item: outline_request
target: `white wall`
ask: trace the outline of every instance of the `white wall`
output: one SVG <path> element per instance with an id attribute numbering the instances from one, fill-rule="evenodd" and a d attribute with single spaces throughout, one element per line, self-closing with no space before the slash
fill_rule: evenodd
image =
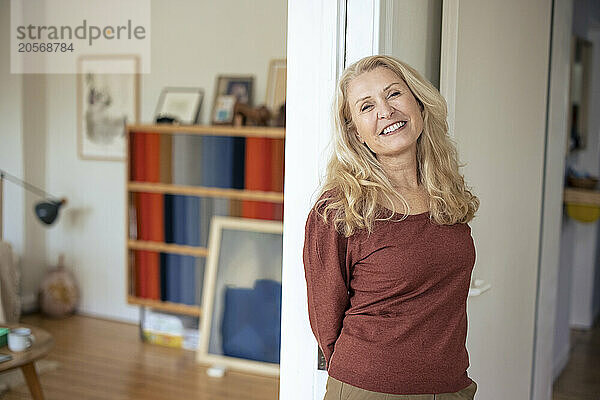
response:
<path id="1" fill-rule="evenodd" d="M 21 102 L 22 82 L 21 75 L 10 75 L 10 58 L 6 55 L 10 54 L 9 30 L 10 26 L 10 0 L 0 0 L 0 53 L 7 56 L 0 57 L 0 86 L 3 94 L 0 98 L 0 168 L 16 176 L 22 176 L 23 170 L 22 154 L 23 150 L 22 139 Z M 4 182 L 3 217 L 4 239 L 10 242 L 15 250 L 22 251 L 24 230 L 23 225 L 23 192 L 16 186 L 8 182 Z"/>
<path id="2" fill-rule="evenodd" d="M 23 143 L 22 116 L 22 75 L 10 74 L 10 44 L 9 40 L 10 18 L 10 0 L 0 0 L 0 54 L 4 55 L 0 60 L 0 86 L 2 95 L 0 95 L 0 168 L 18 177 L 23 177 Z M 22 255 L 25 245 L 25 221 L 24 217 L 25 209 L 25 193 L 21 188 L 5 180 L 3 188 L 3 226 L 4 240 L 10 242 L 16 252 Z"/>
<path id="3" fill-rule="evenodd" d="M 6 73 L 9 59 L 8 42 L 2 41 L 2 80 L 10 90 L 3 89 L 1 100 L 12 118 L 2 118 L 3 123 L 11 120 L 12 127 L 3 131 L 17 130 L 21 121 L 19 113 L 23 112 L 23 126 L 28 126 L 32 136 L 21 135 L 8 142 L 12 148 L 5 151 L 3 136 L 0 152 L 3 164 L 6 156 L 18 170 L 19 163 L 25 164 L 32 180 L 54 195 L 67 197 L 69 201 L 56 226 L 40 235 L 36 228 L 28 227 L 24 230 L 28 245 L 36 248 L 36 257 L 24 271 L 28 283 L 23 294 L 28 297 L 34 294 L 46 264 L 55 264 L 59 253 L 65 252 L 67 267 L 72 268 L 80 283 L 82 295 L 81 311 L 114 319 L 137 320 L 137 308 L 125 304 L 125 166 L 123 162 L 80 160 L 77 154 L 76 123 L 76 76 L 57 74 L 25 77 L 22 86 L 20 75 L 10 76 Z M 184 0 L 169 2 L 154 0 L 152 4 L 152 53 L 151 72 L 141 78 L 141 121 L 152 121 L 160 92 L 166 86 L 202 87 L 206 91 L 201 120 L 208 121 L 213 99 L 214 84 L 218 74 L 255 74 L 255 103 L 264 102 L 269 60 L 286 56 L 287 5 L 285 0 L 262 0 L 257 2 Z M 8 29 L 9 0 L 2 0 L 3 29 Z M 18 238 L 17 221 L 13 218 L 10 222 L 12 236 L 22 249 L 26 247 Z M 35 109 L 35 120 L 24 110 Z M 13 203 L 22 207 L 23 200 L 13 199 Z M 13 198 L 15 193 L 6 193 Z"/>

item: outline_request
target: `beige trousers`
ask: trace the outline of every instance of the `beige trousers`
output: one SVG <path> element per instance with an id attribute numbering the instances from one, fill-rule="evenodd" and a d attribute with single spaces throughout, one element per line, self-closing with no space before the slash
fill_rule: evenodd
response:
<path id="1" fill-rule="evenodd" d="M 475 382 L 458 392 L 453 393 L 429 394 L 396 395 L 376 392 L 365 390 L 342 382 L 331 377 L 328 377 L 326 391 L 326 393 L 323 400 L 474 400 L 474 396 L 477 390 L 477 385 Z"/>

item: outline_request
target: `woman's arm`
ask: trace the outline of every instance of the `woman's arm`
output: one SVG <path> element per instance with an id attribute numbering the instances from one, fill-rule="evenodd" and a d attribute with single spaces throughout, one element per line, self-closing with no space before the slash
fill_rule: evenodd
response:
<path id="1" fill-rule="evenodd" d="M 335 343 L 340 333 L 345 312 L 349 305 L 348 280 L 348 273 L 346 256 L 347 246 L 347 239 L 335 230 L 334 224 L 330 221 L 326 224 L 313 208 L 306 223 L 303 257 L 307 286 L 309 319 L 312 330 L 325 357 L 327 369 L 334 350 Z"/>

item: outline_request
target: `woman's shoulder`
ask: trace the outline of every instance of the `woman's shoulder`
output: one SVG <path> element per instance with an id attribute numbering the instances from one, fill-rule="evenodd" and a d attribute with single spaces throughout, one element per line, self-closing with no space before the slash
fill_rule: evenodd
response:
<path id="1" fill-rule="evenodd" d="M 316 223 L 321 226 L 330 225 L 332 224 L 334 210 L 328 209 L 328 206 L 339 200 L 339 192 L 336 188 L 332 189 L 322 190 L 317 200 L 313 204 L 308 215 L 307 223 Z"/>
<path id="2" fill-rule="evenodd" d="M 326 207 L 334 202 L 338 201 L 340 198 L 340 190 L 336 188 L 329 189 L 323 190 L 316 201 L 313 205 L 312 210 L 318 209 L 316 210 L 322 211 Z"/>

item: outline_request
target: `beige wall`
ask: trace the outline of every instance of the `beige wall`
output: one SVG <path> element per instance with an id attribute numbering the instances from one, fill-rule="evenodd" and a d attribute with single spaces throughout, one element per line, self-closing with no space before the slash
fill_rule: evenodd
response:
<path id="1" fill-rule="evenodd" d="M 7 75 L 3 68 L 1 82 L 11 82 L 10 92 L 3 90 L 1 101 L 11 105 L 16 117 L 22 108 L 13 101 L 21 96 L 29 111 L 23 114 L 24 126 L 29 125 L 36 132 L 46 132 L 42 137 L 20 135 L 21 144 L 16 139 L 12 147 L 23 149 L 23 156 L 15 157 L 15 164 L 30 165 L 35 174 L 42 174 L 41 181 L 52 194 L 68 197 L 69 203 L 56 226 L 41 235 L 32 237 L 33 243 L 45 243 L 47 251 L 41 244 L 40 257 L 24 270 L 24 279 L 29 282 L 24 295 L 31 298 L 47 263 L 55 263 L 59 253 L 65 252 L 67 266 L 73 269 L 80 283 L 82 294 L 81 311 L 117 319 L 137 320 L 137 308 L 125 305 L 124 225 L 125 211 L 125 166 L 123 162 L 80 160 L 77 154 L 76 125 L 76 75 L 43 75 L 31 80 L 21 89 L 17 79 Z M 152 53 L 151 72 L 141 78 L 141 118 L 144 123 L 152 120 L 160 92 L 165 86 L 181 86 L 200 87 L 206 89 L 201 120 L 208 121 L 216 74 L 255 74 L 255 103 L 264 102 L 269 61 L 274 58 L 286 58 L 287 4 L 286 0 L 262 0 L 257 2 L 180 0 L 171 2 L 152 0 Z M 8 0 L 2 0 L 3 17 L 8 14 Z M 8 43 L 3 44 L 6 64 Z M 17 116 L 13 121 L 16 125 L 21 122 Z M 31 119 L 31 113 L 42 117 Z"/>
<path id="2" fill-rule="evenodd" d="M 380 45 L 381 53 L 391 55 L 409 64 L 419 71 L 437 87 L 439 88 L 442 6 L 442 0 L 382 0 L 381 5 L 380 34 Z"/>

